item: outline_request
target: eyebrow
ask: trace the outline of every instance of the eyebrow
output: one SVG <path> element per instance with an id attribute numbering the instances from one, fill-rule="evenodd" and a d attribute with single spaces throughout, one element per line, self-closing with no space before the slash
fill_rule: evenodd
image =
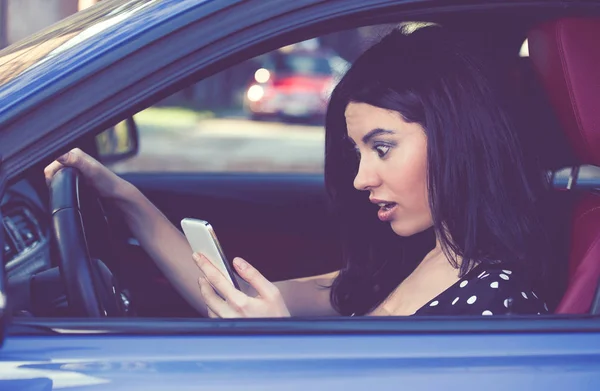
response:
<path id="1" fill-rule="evenodd" d="M 391 130 L 388 130 L 380 128 L 375 128 L 362 137 L 362 141 L 365 145 L 366 144 L 373 138 L 379 135 L 385 134 L 386 135 L 390 134 L 394 134 L 395 132 Z"/>

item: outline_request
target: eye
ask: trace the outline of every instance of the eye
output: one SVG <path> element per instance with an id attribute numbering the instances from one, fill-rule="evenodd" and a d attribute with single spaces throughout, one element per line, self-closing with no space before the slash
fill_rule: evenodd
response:
<path id="1" fill-rule="evenodd" d="M 390 146 L 386 145 L 378 145 L 374 146 L 374 149 L 377 153 L 380 158 L 382 158 L 386 156 L 390 149 Z"/>

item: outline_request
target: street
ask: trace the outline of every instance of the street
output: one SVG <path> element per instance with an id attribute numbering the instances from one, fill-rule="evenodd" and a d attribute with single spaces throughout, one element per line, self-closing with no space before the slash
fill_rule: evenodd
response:
<path id="1" fill-rule="evenodd" d="M 117 172 L 163 171 L 186 172 L 322 172 L 324 157 L 324 130 L 322 126 L 253 121 L 242 117 L 181 120 L 181 115 L 178 120 L 168 121 L 163 118 L 159 121 L 140 120 L 136 117 L 140 138 L 140 149 L 138 155 L 128 160 L 110 166 Z"/>

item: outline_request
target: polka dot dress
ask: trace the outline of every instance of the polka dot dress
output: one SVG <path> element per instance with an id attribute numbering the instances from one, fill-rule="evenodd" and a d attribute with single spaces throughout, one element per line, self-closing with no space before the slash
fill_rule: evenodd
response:
<path id="1" fill-rule="evenodd" d="M 531 288 L 524 277 L 523 273 L 508 263 L 499 263 L 490 265 L 479 264 L 452 286 L 419 309 L 414 315 L 481 315 L 485 316 L 513 314 L 548 314 L 548 309 L 546 305 Z"/>

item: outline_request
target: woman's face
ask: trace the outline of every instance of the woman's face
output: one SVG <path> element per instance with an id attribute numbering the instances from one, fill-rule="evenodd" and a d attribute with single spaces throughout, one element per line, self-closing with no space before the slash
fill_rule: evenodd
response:
<path id="1" fill-rule="evenodd" d="M 424 130 L 419 124 L 406 122 L 398 112 L 375 107 L 368 104 L 350 102 L 347 107 L 345 113 L 348 135 L 354 144 L 360 160 L 358 172 L 354 180 L 354 188 L 370 192 L 370 201 L 380 206 L 377 213 L 380 220 L 389 222 L 394 232 L 401 236 L 409 236 L 424 231 L 433 224 L 428 201 L 427 186 L 427 140 Z"/>

